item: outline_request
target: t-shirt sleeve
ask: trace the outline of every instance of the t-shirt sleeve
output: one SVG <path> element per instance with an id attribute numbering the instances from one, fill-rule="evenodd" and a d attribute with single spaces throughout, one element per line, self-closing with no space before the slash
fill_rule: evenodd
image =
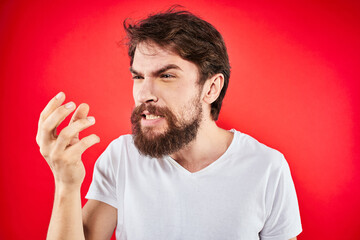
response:
<path id="1" fill-rule="evenodd" d="M 118 209 L 118 203 L 116 185 L 116 171 L 117 173 L 116 164 L 117 158 L 118 158 L 115 147 L 115 141 L 112 142 L 100 156 L 96 162 L 94 167 L 93 178 L 92 182 L 90 186 L 87 194 L 84 198 L 97 200 L 108 204 Z"/>
<path id="2" fill-rule="evenodd" d="M 260 234 L 260 239 L 265 240 L 287 240 L 295 237 L 301 233 L 302 229 L 299 210 L 297 198 L 293 181 L 291 175 L 290 171 L 289 166 L 284 157 L 280 168 L 275 181 L 273 185 L 274 189 L 273 194 L 269 194 L 271 195 L 270 199 L 267 199 L 268 207 L 268 215 L 264 226 Z"/>

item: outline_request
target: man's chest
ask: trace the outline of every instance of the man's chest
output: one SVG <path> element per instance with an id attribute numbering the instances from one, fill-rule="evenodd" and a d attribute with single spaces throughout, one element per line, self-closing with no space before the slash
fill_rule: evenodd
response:
<path id="1" fill-rule="evenodd" d="M 127 182 L 124 194 L 123 231 L 129 239 L 258 239 L 258 234 L 263 227 L 265 216 L 263 187 L 257 182 L 246 182 L 242 179 L 230 177 L 209 178 L 205 177 L 189 177 L 178 179 L 153 178 L 149 177 Z"/>

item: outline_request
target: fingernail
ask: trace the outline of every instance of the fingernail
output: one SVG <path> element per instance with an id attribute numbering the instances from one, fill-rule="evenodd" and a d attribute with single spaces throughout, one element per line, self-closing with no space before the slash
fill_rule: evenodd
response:
<path id="1" fill-rule="evenodd" d="M 93 117 L 87 117 L 88 121 L 91 123 L 95 123 L 95 118 Z"/>
<path id="2" fill-rule="evenodd" d="M 58 100 L 62 98 L 64 94 L 63 92 L 59 92 L 56 96 L 57 101 Z"/>
<path id="3" fill-rule="evenodd" d="M 76 105 L 72 102 L 70 102 L 66 104 L 65 107 L 65 108 L 70 109 L 74 108 L 75 106 Z"/>

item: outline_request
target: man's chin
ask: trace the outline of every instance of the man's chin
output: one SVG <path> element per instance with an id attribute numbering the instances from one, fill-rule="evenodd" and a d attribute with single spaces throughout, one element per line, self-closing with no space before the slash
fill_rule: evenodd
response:
<path id="1" fill-rule="evenodd" d="M 163 128 L 149 127 L 141 127 L 142 135 L 148 139 L 152 139 L 166 134 L 168 130 Z"/>

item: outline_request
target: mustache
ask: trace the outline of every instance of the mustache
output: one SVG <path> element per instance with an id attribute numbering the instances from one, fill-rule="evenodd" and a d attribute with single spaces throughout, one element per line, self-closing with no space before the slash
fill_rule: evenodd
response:
<path id="1" fill-rule="evenodd" d="M 167 118 L 173 118 L 173 115 L 171 111 L 166 107 L 161 107 L 150 104 L 142 103 L 142 104 L 134 108 L 132 113 L 131 116 L 131 123 L 133 124 L 139 122 L 143 116 L 143 112 L 148 110 L 149 114 L 160 116 Z"/>

